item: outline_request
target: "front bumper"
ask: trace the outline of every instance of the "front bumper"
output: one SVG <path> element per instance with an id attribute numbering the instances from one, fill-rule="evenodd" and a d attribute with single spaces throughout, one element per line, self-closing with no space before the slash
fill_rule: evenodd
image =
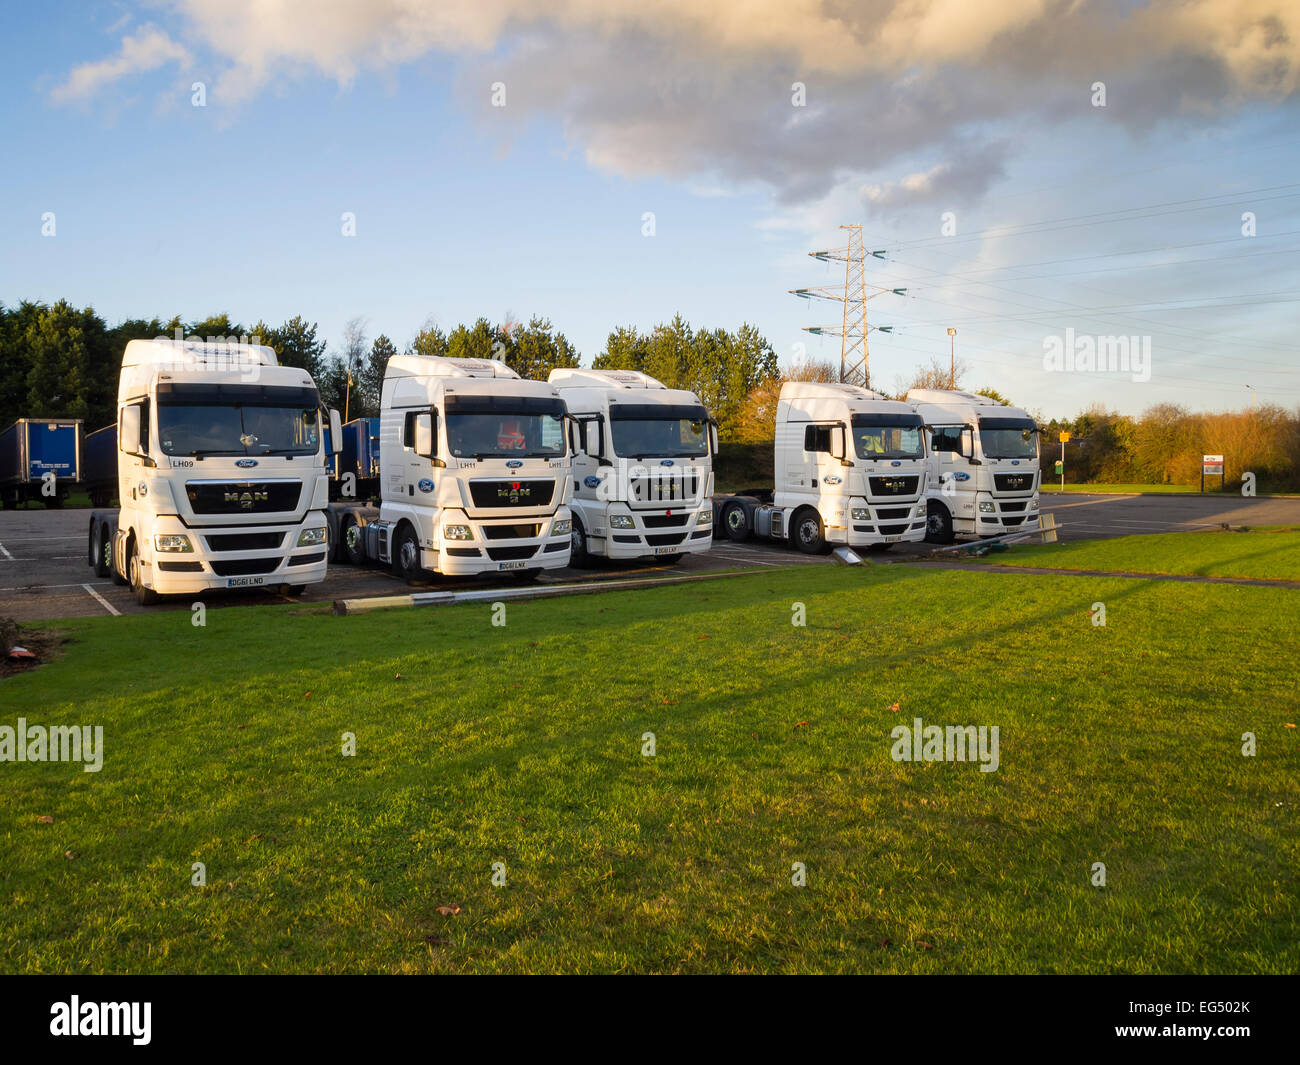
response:
<path id="1" fill-rule="evenodd" d="M 997 536 L 1024 530 L 1038 529 L 1040 511 L 1029 507 L 1036 497 L 1024 496 L 1017 498 L 1006 498 L 980 494 L 976 503 L 975 531 L 978 536 Z M 991 513 L 978 511 L 979 502 L 992 502 L 995 510 Z"/>
<path id="2" fill-rule="evenodd" d="M 305 585 L 324 581 L 327 572 L 329 543 L 296 546 L 301 531 L 325 526 L 324 517 L 313 512 L 302 522 L 277 526 L 186 526 L 178 519 L 158 518 L 152 524 L 152 536 L 187 535 L 193 550 L 186 552 L 159 552 L 152 543 L 144 558 L 146 585 L 160 595 L 187 594 L 226 589 L 270 588 L 282 585 Z"/>
<path id="3" fill-rule="evenodd" d="M 904 502 L 892 501 L 859 501 L 852 503 L 846 513 L 848 517 L 847 527 L 841 529 L 827 528 L 827 542 L 846 544 L 851 547 L 900 542 L 919 542 L 924 540 L 926 523 L 927 503 L 924 497 Z M 854 509 L 866 509 L 869 513 L 865 519 L 852 517 Z"/>
<path id="4" fill-rule="evenodd" d="M 472 534 L 469 540 L 440 539 L 422 549 L 422 566 L 431 571 L 450 576 L 464 576 L 537 569 L 549 570 L 567 567 L 571 556 L 571 537 L 569 533 L 550 534 L 555 522 L 570 519 L 569 509 L 563 506 L 553 516 L 491 521 L 469 518 L 455 512 L 442 512 L 442 523 L 468 525 Z M 506 534 L 528 527 L 536 528 L 534 535 L 518 536 Z"/>
<path id="5" fill-rule="evenodd" d="M 665 555 L 696 554 L 708 551 L 713 543 L 712 505 L 706 500 L 684 507 L 650 510 L 636 510 L 622 506 L 610 513 L 630 517 L 634 528 L 614 528 L 608 524 L 608 519 L 596 525 L 590 536 L 603 539 L 605 557 L 617 560 L 627 560 Z M 710 523 L 701 525 L 698 516 L 705 510 L 710 514 Z"/>

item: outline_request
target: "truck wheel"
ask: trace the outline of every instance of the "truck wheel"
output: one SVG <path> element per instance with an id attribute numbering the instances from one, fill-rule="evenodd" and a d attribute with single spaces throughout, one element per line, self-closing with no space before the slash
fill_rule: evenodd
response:
<path id="1" fill-rule="evenodd" d="M 801 552 L 812 555 L 825 553 L 830 547 L 825 540 L 820 515 L 814 509 L 805 509 L 796 516 L 793 528 L 793 537 L 797 546 Z"/>
<path id="2" fill-rule="evenodd" d="M 128 565 L 129 581 L 137 602 L 144 607 L 155 604 L 158 600 L 158 595 L 143 584 L 143 570 L 140 560 L 138 548 L 133 539 L 130 546 L 130 552 Z"/>
<path id="3" fill-rule="evenodd" d="M 951 544 L 955 540 L 951 516 L 946 507 L 935 501 L 929 501 L 927 509 L 926 542 L 941 544 Z"/>
<path id="4" fill-rule="evenodd" d="M 112 568 L 112 547 L 111 538 L 106 535 L 107 529 L 103 523 L 96 523 L 91 539 L 91 565 L 96 576 L 101 578 L 109 576 Z"/>
<path id="5" fill-rule="evenodd" d="M 590 563 L 586 533 L 579 519 L 574 515 L 571 526 L 571 551 L 570 568 L 586 568 Z"/>
<path id="6" fill-rule="evenodd" d="M 366 559 L 363 528 L 353 516 L 347 516 L 343 522 L 341 539 L 343 556 L 349 564 L 356 566 L 362 566 Z"/>
<path id="7" fill-rule="evenodd" d="M 731 503 L 723 508 L 721 515 L 721 524 L 727 537 L 734 542 L 743 542 L 749 539 L 751 533 L 749 519 L 742 503 Z"/>
<path id="8" fill-rule="evenodd" d="M 392 549 L 392 565 L 394 575 L 409 583 L 414 583 L 422 577 L 423 571 L 420 562 L 420 551 L 418 539 L 413 528 L 408 524 L 403 524 L 396 535 Z"/>

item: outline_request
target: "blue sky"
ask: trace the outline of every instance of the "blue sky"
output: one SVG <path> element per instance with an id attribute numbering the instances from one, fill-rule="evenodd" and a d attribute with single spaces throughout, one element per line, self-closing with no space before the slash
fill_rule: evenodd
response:
<path id="1" fill-rule="evenodd" d="M 128 316 L 199 318 L 222 310 L 244 323 L 305 315 L 335 345 L 353 316 L 403 346 L 430 316 L 446 327 L 478 317 L 548 315 L 590 361 L 615 325 L 650 327 L 679 311 L 699 328 L 757 323 L 784 361 L 806 353 L 838 362 L 840 342 L 803 334 L 800 326 L 837 319 L 839 307 L 796 300 L 788 289 L 836 283 L 837 273 L 805 252 L 841 243 L 840 222 L 863 222 L 868 246 L 889 253 L 870 265 L 872 282 L 909 291 L 872 300 L 869 319 L 896 332 L 871 334 L 873 380 L 889 389 L 935 355 L 947 360 L 951 325 L 972 385 L 990 385 L 1047 416 L 1073 414 L 1095 402 L 1134 413 L 1158 401 L 1219 410 L 1258 401 L 1300 406 L 1296 327 L 1300 314 L 1300 142 L 1294 67 L 1267 86 L 1225 45 L 1228 74 L 1203 74 L 1215 52 L 1113 60 L 1100 23 L 1092 58 L 1063 73 L 1030 55 L 1031 14 L 982 47 L 919 71 L 910 66 L 863 70 L 815 37 L 792 59 L 784 43 L 726 28 L 723 47 L 694 58 L 686 45 L 711 27 L 589 23 L 577 15 L 539 24 L 504 10 L 496 21 L 390 27 L 359 5 L 340 28 L 262 25 L 255 5 L 184 0 L 148 5 L 81 3 L 10 13 L 0 52 L 5 163 L 0 175 L 0 301 L 70 299 L 116 321 Z M 1072 328 L 1077 334 L 1150 336 L 1151 376 L 1044 373 L 1044 340 Z M 804 76 L 809 106 L 792 108 L 790 86 Z M 1107 107 L 1091 107 L 1089 86 L 1106 79 Z M 508 106 L 493 110 L 490 85 L 504 79 Z M 207 107 L 191 107 L 192 82 L 206 83 Z M 56 212 L 57 236 L 41 237 L 41 215 Z M 356 213 L 357 236 L 340 235 L 342 212 Z M 1256 213 L 1256 236 L 1242 236 L 1242 211 Z M 655 236 L 641 235 L 644 212 L 655 213 Z M 1177 40 L 1178 22 L 1152 31 Z M 957 232 L 940 234 L 949 210 Z"/>

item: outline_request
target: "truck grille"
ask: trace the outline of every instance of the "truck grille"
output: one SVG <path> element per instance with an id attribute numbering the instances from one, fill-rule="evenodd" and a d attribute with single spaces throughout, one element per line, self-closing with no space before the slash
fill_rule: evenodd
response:
<path id="1" fill-rule="evenodd" d="M 681 501 L 697 498 L 699 491 L 699 474 L 687 471 L 671 473 L 665 471 L 631 478 L 632 499 L 638 502 L 662 502 Z"/>
<path id="2" fill-rule="evenodd" d="M 892 525 L 880 525 L 879 530 L 880 534 L 888 536 L 901 534 L 907 530 L 907 523 Z"/>
<path id="3" fill-rule="evenodd" d="M 209 549 L 216 552 L 258 550 L 272 550 L 280 547 L 284 537 L 284 532 L 259 532 L 239 534 L 218 534 L 205 536 Z"/>
<path id="4" fill-rule="evenodd" d="M 297 510 L 302 488 L 301 481 L 271 481 L 267 482 L 187 482 L 186 493 L 194 513 L 199 514 L 243 514 L 250 513 L 291 512 Z"/>
<path id="5" fill-rule="evenodd" d="M 471 498 L 475 506 L 480 508 L 537 507 L 549 505 L 555 492 L 555 479 L 550 479 L 471 480 L 470 485 Z"/>
<path id="6" fill-rule="evenodd" d="M 911 511 L 911 507 L 905 507 L 899 508 L 877 508 L 876 513 L 877 519 L 894 519 L 910 517 Z"/>
<path id="7" fill-rule="evenodd" d="M 645 528 L 670 528 L 684 526 L 689 520 L 689 512 L 682 513 L 661 515 L 645 514 L 641 516 Z"/>
<path id="8" fill-rule="evenodd" d="M 650 534 L 645 537 L 647 543 L 652 546 L 670 546 L 682 543 L 685 538 L 685 533 L 676 533 L 674 534 Z"/>
<path id="9" fill-rule="evenodd" d="M 209 564 L 216 575 L 225 577 L 267 574 L 275 570 L 282 560 L 277 556 L 260 558 L 237 560 L 213 561 Z"/>
<path id="10" fill-rule="evenodd" d="M 920 478 L 916 476 L 873 476 L 868 479 L 870 492 L 873 496 L 892 495 L 912 495 L 916 494 Z"/>
<path id="11" fill-rule="evenodd" d="M 1028 501 L 1023 500 L 1021 501 L 1010 501 L 1001 503 L 1001 510 L 1004 512 L 1012 512 L 1014 513 L 1024 511 L 1028 504 Z"/>
<path id="12" fill-rule="evenodd" d="M 531 558 L 538 551 L 538 545 L 528 545 L 524 546 L 502 547 L 488 547 L 487 552 L 489 558 L 495 561 L 511 561 Z"/>
<path id="13" fill-rule="evenodd" d="M 539 531 L 539 524 L 527 524 L 523 525 L 483 525 L 482 529 L 484 537 L 489 540 L 510 539 L 524 539 L 536 537 Z"/>
<path id="14" fill-rule="evenodd" d="M 999 491 L 1006 492 L 1030 490 L 1033 486 L 1034 480 L 1034 473 L 994 474 L 995 488 Z"/>

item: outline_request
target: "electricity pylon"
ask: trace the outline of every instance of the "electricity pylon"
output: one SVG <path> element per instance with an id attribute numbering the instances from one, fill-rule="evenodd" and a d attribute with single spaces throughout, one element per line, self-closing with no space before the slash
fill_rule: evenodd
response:
<path id="1" fill-rule="evenodd" d="M 842 303 L 842 316 L 840 325 L 808 326 L 804 330 L 816 335 L 841 336 L 841 354 L 840 381 L 866 388 L 870 386 L 868 334 L 874 329 L 884 332 L 893 331 L 889 326 L 868 326 L 866 304 L 869 299 L 886 292 L 901 295 L 907 291 L 903 288 L 891 289 L 868 286 L 866 282 L 865 254 L 861 224 L 852 224 L 839 227 L 849 232 L 847 247 L 808 253 L 812 257 L 825 262 L 840 261 L 845 262 L 845 279 L 843 287 L 831 286 L 790 290 L 794 294 L 805 299 L 820 298 Z M 872 251 L 872 256 L 883 259 L 885 251 Z"/>

